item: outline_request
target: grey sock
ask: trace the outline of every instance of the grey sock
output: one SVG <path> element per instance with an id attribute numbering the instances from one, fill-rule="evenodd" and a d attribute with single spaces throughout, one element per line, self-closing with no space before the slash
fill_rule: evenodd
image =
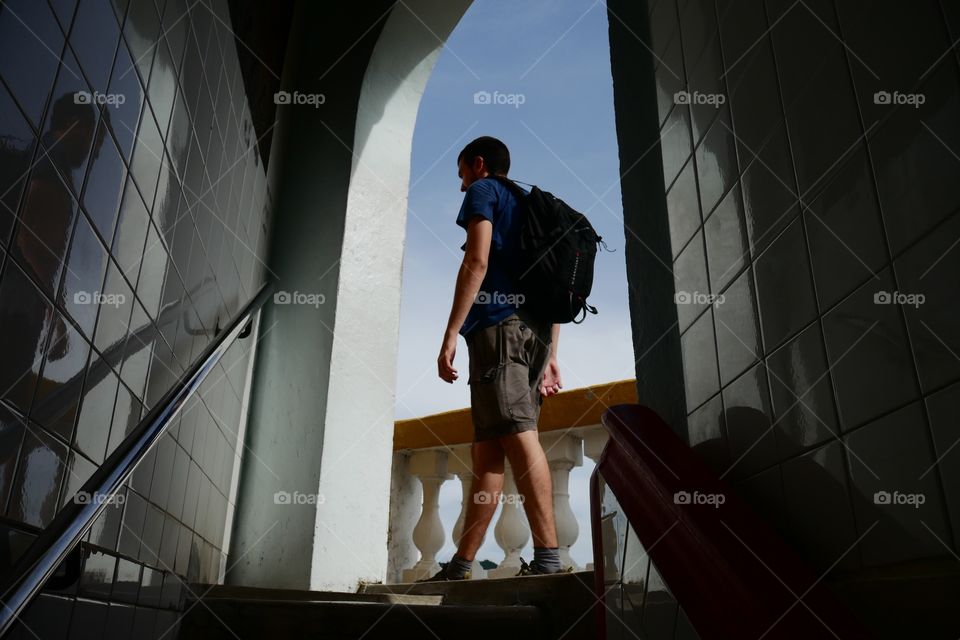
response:
<path id="1" fill-rule="evenodd" d="M 447 567 L 448 574 L 454 578 L 463 578 L 467 572 L 472 568 L 472 561 L 464 559 L 455 553 L 452 557 Z"/>
<path id="2" fill-rule="evenodd" d="M 536 547 L 535 545 L 533 564 L 536 568 L 545 573 L 555 573 L 561 571 L 562 567 L 559 557 L 558 551 L 558 547 Z"/>

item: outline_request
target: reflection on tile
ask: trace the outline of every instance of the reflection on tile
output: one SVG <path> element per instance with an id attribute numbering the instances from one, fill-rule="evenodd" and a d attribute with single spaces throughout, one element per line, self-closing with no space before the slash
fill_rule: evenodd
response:
<path id="1" fill-rule="evenodd" d="M 39 125 L 44 106 L 52 87 L 58 66 L 58 59 L 48 51 L 61 51 L 64 38 L 47 3 L 30 0 L 8 0 L 4 3 L 7 10 L 0 13 L 0 74 L 7 83 L 34 125 Z"/>
<path id="2" fill-rule="evenodd" d="M 140 539 L 142 535 L 146 511 L 146 501 L 134 491 L 127 491 L 117 551 L 122 554 L 130 557 L 137 558 L 139 554 L 140 544 Z"/>
<path id="3" fill-rule="evenodd" d="M 84 554 L 85 558 L 79 586 L 80 594 L 103 599 L 109 599 L 114 582 L 114 577 L 117 561 L 116 557 L 98 550 L 85 549 Z"/>
<path id="4" fill-rule="evenodd" d="M 955 283 L 960 269 L 960 253 L 957 249 L 957 241 L 960 236 L 960 214 L 954 214 L 938 231 L 926 237 L 895 261 L 894 265 L 903 294 L 923 295 L 922 304 L 919 297 L 901 306 L 906 318 L 922 386 L 926 392 L 960 377 L 960 291 Z"/>
<path id="5" fill-rule="evenodd" d="M 16 213 L 26 182 L 25 176 L 29 174 L 31 160 L 36 136 L 6 88 L 0 84 L 0 139 L 4 140 L 0 148 L 0 247 L 5 247 L 11 233 Z M 4 19 L 0 15 L 0 23 Z"/>
<path id="6" fill-rule="evenodd" d="M 713 327 L 712 313 L 709 309 L 681 336 L 687 408 L 688 412 L 693 410 L 718 391 L 719 385 Z"/>
<path id="7" fill-rule="evenodd" d="M 142 111 L 140 123 L 137 133 L 137 139 L 130 167 L 130 173 L 134 178 L 148 208 L 152 208 L 164 153 L 162 134 L 158 127 L 150 109 L 145 107 Z"/>
<path id="8" fill-rule="evenodd" d="M 105 111 L 109 116 L 109 122 L 123 157 L 129 161 L 135 142 L 135 137 L 142 107 L 144 102 L 144 91 L 140 82 L 127 46 L 121 38 L 112 71 L 109 91 L 110 95 L 123 95 L 123 100 L 116 100 L 105 105 Z"/>
<path id="9" fill-rule="evenodd" d="M 94 90 L 106 94 L 110 70 L 119 38 L 119 30 L 109 0 L 81 0 L 70 33 L 69 41 L 79 60 L 84 73 L 89 80 Z"/>
<path id="10" fill-rule="evenodd" d="M 740 162 L 746 167 L 741 180 L 746 224 L 750 235 L 751 247 L 755 255 L 760 252 L 798 215 L 799 208 L 791 158 L 785 128 L 780 124 L 762 150 L 747 149 Z"/>
<path id="11" fill-rule="evenodd" d="M 66 441 L 71 441 L 74 424 L 82 392 L 84 370 L 87 364 L 89 349 L 89 345 L 69 320 L 57 310 L 53 310 L 53 334 L 47 345 L 42 375 L 32 407 L 30 417 Z"/>
<path id="12" fill-rule="evenodd" d="M 116 580 L 113 590 L 113 599 L 121 602 L 132 603 L 136 603 L 140 585 L 142 565 L 120 557 L 117 562 Z"/>
<path id="13" fill-rule="evenodd" d="M 927 425 L 919 403 L 915 403 L 870 423 L 845 437 L 850 450 L 850 470 L 853 480 L 854 510 L 861 533 L 877 523 L 859 544 L 864 565 L 876 566 L 914 559 L 942 555 L 945 550 L 937 538 L 945 541 L 948 537 L 943 499 L 934 473 L 927 473 L 934 463 Z"/>
<path id="14" fill-rule="evenodd" d="M 793 455 L 802 449 L 822 442 L 839 432 L 832 389 L 819 325 L 815 323 L 802 332 L 798 336 L 771 355 L 767 361 L 778 443 L 782 455 Z"/>
<path id="15" fill-rule="evenodd" d="M 98 464 L 103 463 L 113 412 L 114 404 L 117 394 L 118 378 L 108 367 L 99 367 L 95 374 L 88 375 L 76 430 L 75 446 Z"/>
<path id="16" fill-rule="evenodd" d="M 724 197 L 704 225 L 707 259 L 711 290 L 717 292 L 722 291 L 742 268 L 749 255 L 749 243 L 744 216 L 742 193 L 739 185 L 735 185 Z"/>
<path id="17" fill-rule="evenodd" d="M 870 167 L 862 147 L 851 159 L 840 167 L 836 177 L 803 213 L 806 221 L 816 288 L 822 309 L 829 308 L 865 280 L 889 260 L 882 231 L 876 195 L 870 173 Z"/>
<path id="18" fill-rule="evenodd" d="M 756 295 L 751 271 L 748 267 L 718 299 L 714 309 L 715 325 L 721 386 L 725 385 L 759 359 L 761 352 L 760 337 L 756 313 Z"/>
<path id="19" fill-rule="evenodd" d="M 687 160 L 692 151 L 689 124 L 689 111 L 687 105 L 676 105 L 669 115 L 661 133 L 661 145 L 662 149 L 665 184 L 670 184 L 677 175 L 680 169 Z"/>
<path id="20" fill-rule="evenodd" d="M 729 465 L 729 455 L 726 434 L 723 424 L 723 412 L 721 398 L 718 394 L 705 403 L 687 417 L 687 443 L 717 475 L 724 473 Z"/>
<path id="21" fill-rule="evenodd" d="M 102 140 L 97 139 L 99 112 L 92 98 L 91 89 L 84 79 L 78 62 L 68 48 L 65 52 L 51 100 L 52 104 L 46 114 L 42 129 L 41 142 L 45 151 L 44 163 L 56 168 L 74 196 L 78 196 L 91 150 L 102 145 Z"/>
<path id="22" fill-rule="evenodd" d="M 68 460 L 65 471 L 63 487 L 60 502 L 57 508 L 61 508 L 65 505 L 76 500 L 78 492 L 82 486 L 93 474 L 97 468 L 94 464 L 75 451 L 70 450 L 68 454 Z"/>
<path id="23" fill-rule="evenodd" d="M 103 133 L 103 144 L 92 156 L 82 199 L 83 205 L 100 236 L 108 243 L 112 242 L 115 225 L 119 209 L 126 170 L 112 137 L 109 133 Z M 101 128 L 105 126 L 105 121 L 101 121 Z"/>
<path id="24" fill-rule="evenodd" d="M 806 245 L 800 220 L 798 218 L 756 261 L 756 279 L 764 347 L 768 353 L 815 318 L 817 313 Z"/>
<path id="25" fill-rule="evenodd" d="M 703 310 L 709 306 L 710 302 L 704 250 L 702 232 L 698 232 L 674 262 L 674 275 L 676 291 L 675 300 L 677 310 L 679 331 L 683 332 Z"/>
<path id="26" fill-rule="evenodd" d="M 744 477 L 776 462 L 778 458 L 777 446 L 771 419 L 766 370 L 762 361 L 725 388 L 722 393 L 725 415 L 725 423 L 729 439 L 732 470 L 734 477 Z"/>
<path id="27" fill-rule="evenodd" d="M 13 483 L 14 473 L 21 444 L 23 440 L 25 429 L 22 419 L 6 409 L 3 405 L 0 405 L 0 514 L 6 511 L 7 499 Z"/>
<path id="28" fill-rule="evenodd" d="M 728 107 L 723 107 L 711 126 L 702 143 L 697 149 L 695 153 L 698 182 L 704 215 L 709 215 L 722 196 L 729 188 L 738 175 L 738 166 Z"/>
<path id="29" fill-rule="evenodd" d="M 110 300 L 113 304 L 104 304 L 99 307 L 94 343 L 99 351 L 113 353 L 124 344 L 127 334 L 134 301 L 133 291 L 121 274 L 115 262 L 110 259 L 102 292 L 105 300 Z"/>
<path id="30" fill-rule="evenodd" d="M 148 227 L 149 215 L 132 179 L 128 178 L 126 185 L 120 210 L 119 221 L 113 243 L 113 254 L 123 274 L 129 282 L 136 283 L 145 244 Z"/>
<path id="31" fill-rule="evenodd" d="M 669 219 L 672 254 L 676 257 L 700 225 L 699 199 L 695 179 L 694 162 L 690 161 L 686 165 L 675 182 L 668 191 L 666 200 Z"/>
<path id="32" fill-rule="evenodd" d="M 91 528 L 89 538 L 90 543 L 104 548 L 113 550 L 117 549 L 118 538 L 122 522 L 123 506 L 126 500 L 126 488 L 121 488 L 114 498 L 104 509 L 94 522 Z"/>
<path id="33" fill-rule="evenodd" d="M 4 390 L 3 397 L 24 414 L 28 412 L 37 382 L 44 350 L 48 336 L 47 320 L 53 313 L 52 308 L 17 265 L 8 259 L 0 283 L 0 335 L 10 337 L 0 342 L 0 387 Z"/>
<path id="34" fill-rule="evenodd" d="M 960 146 L 960 121 L 956 116 L 960 108 L 960 83 L 957 79 L 957 66 L 948 56 L 929 74 L 921 88 L 926 100 L 919 108 L 901 108 L 879 129 L 869 143 L 873 159 L 883 216 L 893 254 L 897 255 L 936 223 L 955 211 L 960 204 L 960 191 L 956 187 L 960 177 L 960 165 L 955 157 Z"/>
<path id="35" fill-rule="evenodd" d="M 905 331 L 896 305 L 887 303 L 884 294 L 894 291 L 889 269 L 882 272 L 879 283 L 872 279 L 823 317 L 823 325 L 828 357 L 835 385 L 842 429 L 847 430 L 915 398 L 918 392 Z"/>
<path id="36" fill-rule="evenodd" d="M 68 258 L 66 262 L 63 283 L 62 303 L 67 311 L 79 325 L 81 330 L 85 336 L 92 338 L 98 308 L 103 304 L 112 304 L 113 300 L 107 301 L 100 296 L 107 266 L 107 252 L 84 215 L 79 215 L 75 226 Z"/>
<path id="37" fill-rule="evenodd" d="M 40 527 L 46 526 L 55 514 L 67 456 L 67 448 L 35 424 L 29 424 L 22 446 L 11 498 L 7 511 L 8 517 L 32 525 Z"/>

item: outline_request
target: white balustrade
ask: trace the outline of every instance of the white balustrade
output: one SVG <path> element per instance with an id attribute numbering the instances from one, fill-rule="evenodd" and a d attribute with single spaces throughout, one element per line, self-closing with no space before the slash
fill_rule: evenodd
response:
<path id="1" fill-rule="evenodd" d="M 423 491 L 422 511 L 412 532 L 391 529 L 391 535 L 412 535 L 413 542 L 421 557 L 412 567 L 402 571 L 401 580 L 409 582 L 434 574 L 440 568 L 436 557 L 445 541 L 444 527 L 439 514 L 439 492 L 443 482 L 456 476 L 460 480 L 462 495 L 460 513 L 452 528 L 452 538 L 456 547 L 462 534 L 473 478 L 471 444 L 398 452 L 398 455 L 409 455 L 408 473 L 419 478 Z M 581 525 L 590 532 L 589 520 L 579 524 L 570 505 L 569 480 L 571 469 L 582 466 L 584 454 L 596 463 L 609 436 L 601 425 L 550 431 L 539 435 L 549 465 L 553 489 L 553 503 L 560 559 L 563 565 L 581 569 L 570 556 L 570 549 L 578 539 Z M 530 540 L 530 528 L 509 462 L 505 460 L 501 507 L 494 527 L 494 536 L 503 553 L 503 558 L 495 569 L 484 571 L 476 558 L 472 570 L 474 579 L 485 578 L 513 577 L 520 569 L 520 553 Z M 607 571 L 615 570 L 616 537 L 610 519 L 603 523 L 604 547 L 611 557 L 606 559 Z M 589 571 L 593 566 L 592 562 L 585 567 Z"/>

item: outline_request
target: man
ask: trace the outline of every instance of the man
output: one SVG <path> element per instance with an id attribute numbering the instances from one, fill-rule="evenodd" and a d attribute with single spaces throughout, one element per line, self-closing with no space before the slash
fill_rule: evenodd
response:
<path id="1" fill-rule="evenodd" d="M 556 355 L 560 324 L 549 325 L 521 306 L 523 298 L 511 273 L 518 255 L 519 230 L 524 212 L 523 204 L 509 188 L 490 175 L 507 176 L 511 161 L 506 144 L 488 135 L 470 142 L 459 154 L 457 161 L 464 199 L 456 222 L 467 231 L 464 258 L 457 277 L 454 301 L 438 359 L 438 375 L 450 384 L 460 377 L 453 365 L 459 333 L 464 336 L 468 348 L 471 409 L 474 431 L 472 457 L 474 478 L 458 550 L 437 574 L 420 582 L 469 579 L 472 562 L 499 502 L 504 476 L 504 456 L 509 459 L 532 531 L 535 557 L 530 566 L 522 560 L 521 576 L 561 572 L 552 502 L 551 476 L 536 428 L 542 398 L 558 393 L 562 386 Z"/>

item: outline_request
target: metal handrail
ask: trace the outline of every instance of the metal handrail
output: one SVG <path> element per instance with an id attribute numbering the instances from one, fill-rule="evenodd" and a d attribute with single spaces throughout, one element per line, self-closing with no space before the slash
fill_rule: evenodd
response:
<path id="1" fill-rule="evenodd" d="M 208 346 L 203 353 L 168 392 L 155 404 L 137 426 L 76 493 L 90 498 L 82 501 L 72 499 L 64 505 L 55 517 L 19 559 L 0 588 L 0 636 L 4 635 L 22 612 L 79 542 L 143 458 L 160 438 L 188 399 L 193 395 L 222 356 L 238 337 L 248 335 L 255 315 L 268 299 L 274 287 L 274 282 L 267 282 Z"/>

